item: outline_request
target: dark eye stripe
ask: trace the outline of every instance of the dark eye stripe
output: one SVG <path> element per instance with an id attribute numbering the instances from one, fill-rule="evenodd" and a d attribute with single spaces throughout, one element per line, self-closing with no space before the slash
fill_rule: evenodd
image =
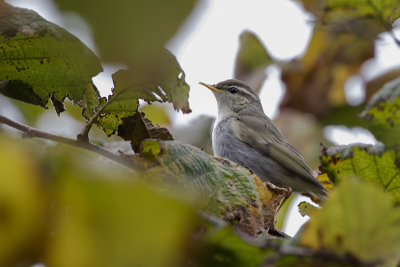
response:
<path id="1" fill-rule="evenodd" d="M 231 87 L 229 90 L 230 93 L 234 94 L 238 92 L 238 89 L 235 87 Z"/>

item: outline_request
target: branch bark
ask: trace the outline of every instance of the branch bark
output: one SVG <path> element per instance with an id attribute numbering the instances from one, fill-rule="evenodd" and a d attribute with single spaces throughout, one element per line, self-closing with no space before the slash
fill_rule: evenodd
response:
<path id="1" fill-rule="evenodd" d="M 42 131 L 37 129 L 14 121 L 6 117 L 0 115 L 0 122 L 20 131 L 23 132 L 23 136 L 26 138 L 39 138 L 53 141 L 85 149 L 91 151 L 123 165 L 127 167 L 136 171 L 144 170 L 143 166 L 135 161 L 131 158 L 121 156 L 113 153 L 101 147 L 91 143 L 57 135 Z"/>

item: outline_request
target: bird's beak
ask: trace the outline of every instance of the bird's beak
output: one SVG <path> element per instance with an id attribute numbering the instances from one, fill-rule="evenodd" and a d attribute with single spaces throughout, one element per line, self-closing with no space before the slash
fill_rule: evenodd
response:
<path id="1" fill-rule="evenodd" d="M 212 91 L 217 92 L 221 92 L 223 91 L 219 89 L 212 85 L 211 85 L 201 82 L 198 83 L 206 87 Z"/>

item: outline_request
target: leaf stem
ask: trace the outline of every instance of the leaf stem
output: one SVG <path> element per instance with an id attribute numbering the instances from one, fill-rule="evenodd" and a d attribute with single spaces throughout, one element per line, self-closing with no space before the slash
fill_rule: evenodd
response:
<path id="1" fill-rule="evenodd" d="M 77 139 L 80 141 L 89 143 L 89 140 L 88 135 L 91 128 L 103 111 L 109 104 L 115 100 L 115 98 L 119 96 L 124 90 L 120 91 L 122 92 L 117 92 L 110 96 L 108 100 L 102 105 L 100 107 L 96 112 L 88 121 L 84 126 L 79 135 L 78 133 Z"/>
<path id="2" fill-rule="evenodd" d="M 85 149 L 91 151 L 123 165 L 127 167 L 136 171 L 139 171 L 144 169 L 143 165 L 130 158 L 121 156 L 113 153 L 101 147 L 91 143 L 62 136 L 57 135 L 42 131 L 37 129 L 14 121 L 6 117 L 0 115 L 0 122 L 20 131 L 23 132 L 23 137 L 28 138 L 39 138 L 53 141 Z"/>

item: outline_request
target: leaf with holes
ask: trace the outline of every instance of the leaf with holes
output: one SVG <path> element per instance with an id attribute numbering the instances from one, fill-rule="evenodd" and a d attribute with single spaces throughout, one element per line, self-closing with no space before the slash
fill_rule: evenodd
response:
<path id="1" fill-rule="evenodd" d="M 384 147 L 380 145 L 372 146 L 359 146 L 348 146 L 332 147 L 325 150 L 321 158 L 321 166 L 322 170 L 326 171 L 329 177 L 334 183 L 338 183 L 342 181 L 356 176 L 363 180 L 373 183 L 380 186 L 384 190 L 392 195 L 393 201 L 396 205 L 400 205 L 400 171 L 398 166 L 396 166 L 396 159 L 394 151 L 390 150 L 385 151 Z"/>
<path id="2" fill-rule="evenodd" d="M 250 235 L 255 236 L 268 233 L 269 229 L 274 227 L 275 222 L 274 217 L 281 202 L 289 194 L 289 190 L 276 187 L 270 184 L 265 184 L 255 175 L 251 173 L 248 169 L 241 167 L 230 161 L 225 159 L 213 157 L 195 147 L 175 141 L 164 141 L 159 143 L 160 153 L 156 160 L 159 166 L 152 169 L 153 177 L 161 177 L 164 182 L 174 188 L 178 187 L 186 192 L 197 193 L 203 201 L 203 210 L 227 221 Z M 147 151 L 147 147 L 150 146 L 152 151 L 158 151 L 154 147 L 154 141 L 145 141 L 142 148 Z M 150 153 L 152 158 L 154 153 Z"/>
<path id="3" fill-rule="evenodd" d="M 114 88 L 106 103 L 100 108 L 102 114 L 97 120 L 97 125 L 105 131 L 107 135 L 111 135 L 117 131 L 120 125 L 123 125 L 124 119 L 135 114 L 139 105 L 138 100 L 141 99 L 147 102 L 159 101 L 160 102 L 171 102 L 176 110 L 181 110 L 185 113 L 191 112 L 188 101 L 189 87 L 185 80 L 185 75 L 174 55 L 167 50 L 163 50 L 159 54 L 157 62 L 151 62 L 142 66 L 143 68 L 136 67 L 135 71 L 131 70 L 120 70 L 113 74 Z"/>
<path id="4" fill-rule="evenodd" d="M 384 85 L 382 89 L 375 94 L 373 96 L 368 103 L 362 115 L 367 121 L 369 130 L 374 134 L 376 138 L 384 143 L 388 147 L 397 149 L 398 151 L 400 148 L 400 79 L 396 79 Z"/>
<path id="5" fill-rule="evenodd" d="M 91 50 L 78 39 L 64 29 L 46 20 L 33 11 L 4 4 L 0 10 L 0 81 L 4 81 L 0 87 L 0 92 L 9 97 L 40 106 L 45 107 L 49 99 L 51 99 L 58 113 L 64 110 L 62 102 L 67 97 L 76 103 L 81 100 L 87 86 L 91 84 L 93 77 L 103 70 L 99 60 Z"/>

